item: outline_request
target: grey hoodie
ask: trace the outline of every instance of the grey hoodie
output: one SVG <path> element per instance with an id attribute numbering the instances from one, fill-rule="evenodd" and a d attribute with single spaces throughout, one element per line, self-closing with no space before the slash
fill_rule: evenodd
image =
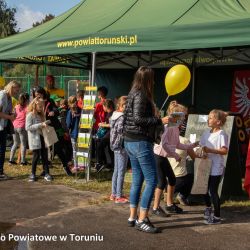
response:
<path id="1" fill-rule="evenodd" d="M 123 112 L 115 111 L 112 115 L 110 119 L 110 146 L 111 150 L 116 151 L 122 150 L 123 148 L 123 130 L 124 120 L 124 116 Z"/>

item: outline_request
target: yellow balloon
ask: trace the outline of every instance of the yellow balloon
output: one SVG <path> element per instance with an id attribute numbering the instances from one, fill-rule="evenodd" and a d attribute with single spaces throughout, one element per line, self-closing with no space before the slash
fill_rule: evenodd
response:
<path id="1" fill-rule="evenodd" d="M 166 90 L 169 96 L 177 94 L 181 92 L 187 87 L 189 83 L 191 78 L 191 74 L 187 66 L 180 64 L 172 67 L 167 73 L 165 79 L 165 84 Z"/>
<path id="2" fill-rule="evenodd" d="M 5 83 L 5 79 L 1 76 L 0 77 L 0 87 L 4 87 Z"/>

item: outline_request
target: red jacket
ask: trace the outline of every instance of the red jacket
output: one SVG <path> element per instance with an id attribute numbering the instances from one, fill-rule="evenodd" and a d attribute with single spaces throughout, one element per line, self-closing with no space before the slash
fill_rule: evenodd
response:
<path id="1" fill-rule="evenodd" d="M 100 103 L 96 103 L 95 111 L 94 114 L 95 122 L 93 126 L 93 127 L 96 132 L 98 128 L 98 124 L 102 122 L 106 122 L 105 121 L 107 113 L 103 110 L 103 102 L 98 102 Z"/>

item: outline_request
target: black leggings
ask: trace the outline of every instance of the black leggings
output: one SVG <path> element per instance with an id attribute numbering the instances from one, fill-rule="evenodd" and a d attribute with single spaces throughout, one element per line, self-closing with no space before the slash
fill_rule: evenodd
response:
<path id="1" fill-rule="evenodd" d="M 164 190 L 165 188 L 168 184 L 171 186 L 175 186 L 176 182 L 176 178 L 173 171 L 171 166 L 167 158 L 155 154 L 156 165 L 157 175 L 157 188 Z M 168 182 L 166 178 L 166 176 L 168 178 Z"/>
<path id="2" fill-rule="evenodd" d="M 96 159 L 97 163 L 102 164 L 108 163 L 106 162 L 105 149 L 108 146 L 109 153 L 111 158 L 112 164 L 113 166 L 114 160 L 114 154 L 112 150 L 110 148 L 110 137 L 108 136 L 103 136 L 105 137 L 96 140 Z"/>
<path id="3" fill-rule="evenodd" d="M 36 170 L 37 164 L 40 158 L 40 154 L 41 156 L 43 167 L 43 171 L 44 169 L 45 174 L 49 174 L 48 159 L 48 151 L 46 147 L 45 149 L 45 145 L 43 136 L 40 136 L 41 145 L 41 149 L 33 150 L 32 167 L 32 174 L 36 175 Z"/>
<path id="4" fill-rule="evenodd" d="M 208 207 L 212 206 L 211 205 L 211 199 L 214 207 L 214 216 L 219 217 L 220 217 L 220 199 L 218 193 L 218 189 L 221 178 L 221 176 L 211 176 L 209 177 L 208 188 L 208 193 L 204 196 L 206 205 Z"/>
<path id="5" fill-rule="evenodd" d="M 54 145 L 54 156 L 57 155 L 58 155 L 58 156 L 62 163 L 64 168 L 67 168 L 67 165 L 70 160 L 71 160 L 70 156 L 71 152 L 68 152 L 67 149 L 66 143 L 67 143 L 64 139 L 63 137 L 59 137 L 58 135 L 58 143 L 57 141 Z"/>
<path id="6" fill-rule="evenodd" d="M 179 193 L 185 198 L 187 198 L 188 197 L 190 193 L 192 188 L 193 182 L 194 177 L 193 174 L 187 174 L 186 176 L 178 177 L 176 177 L 175 193 Z"/>

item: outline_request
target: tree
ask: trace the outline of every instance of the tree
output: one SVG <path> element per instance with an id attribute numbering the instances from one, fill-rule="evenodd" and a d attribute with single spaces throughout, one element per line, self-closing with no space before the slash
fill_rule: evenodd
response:
<path id="1" fill-rule="evenodd" d="M 40 22 L 33 23 L 32 27 L 33 26 L 34 27 L 39 26 L 39 25 L 51 20 L 55 17 L 54 15 L 50 14 L 46 14 L 45 18 Z"/>
<path id="2" fill-rule="evenodd" d="M 6 3 L 5 0 L 0 0 L 0 38 L 6 37 L 13 34 L 17 33 L 19 30 L 16 29 L 17 23 L 16 18 L 15 20 L 16 9 L 14 8 L 9 8 Z"/>

